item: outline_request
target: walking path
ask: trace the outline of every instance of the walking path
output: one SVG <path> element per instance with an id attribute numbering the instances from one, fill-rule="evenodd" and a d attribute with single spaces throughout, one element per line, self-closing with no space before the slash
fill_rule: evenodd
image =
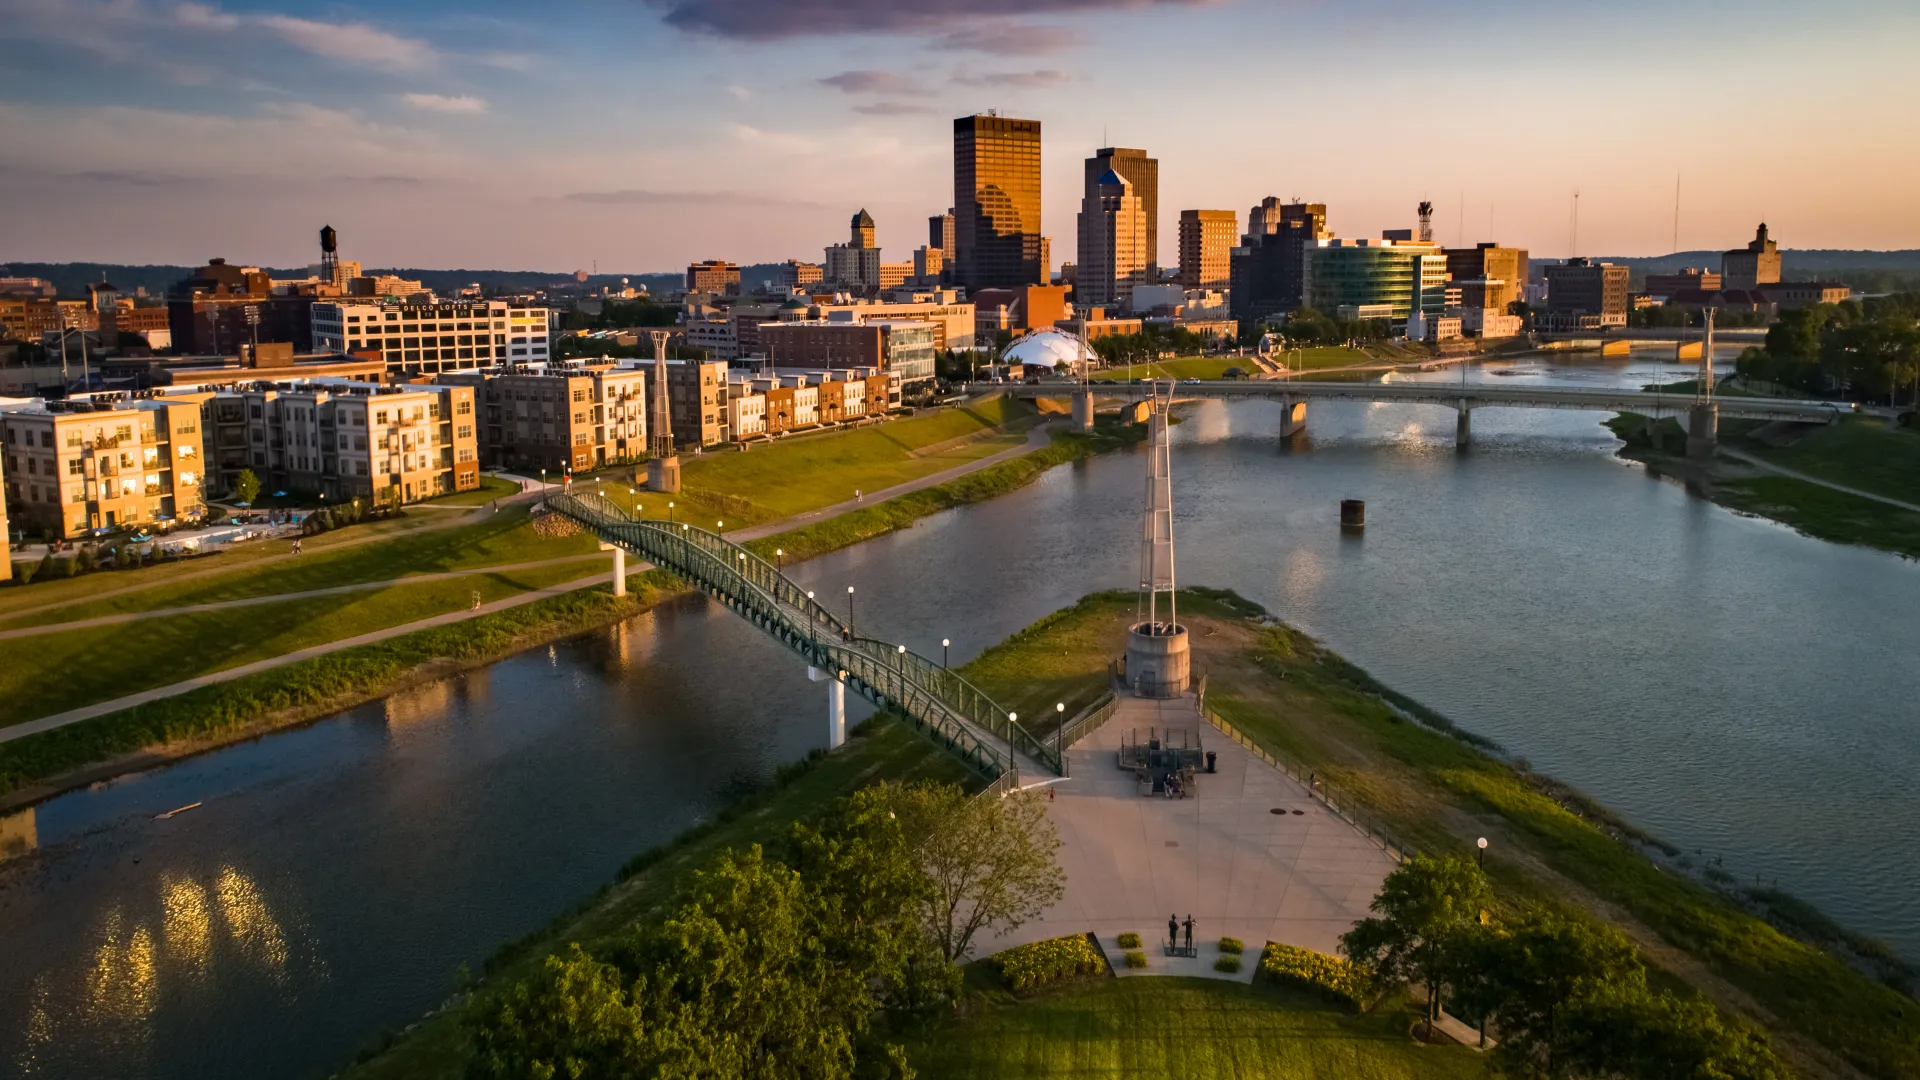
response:
<path id="1" fill-rule="evenodd" d="M 1722 444 L 1718 449 L 1719 453 L 1769 472 L 1920 514 L 1920 505 L 1896 499 L 1860 489 L 1842 485 L 1801 472 L 1776 465 L 1749 453 L 1733 449 Z"/>
<path id="2" fill-rule="evenodd" d="M 481 605 L 478 609 L 464 609 L 291 652 L 287 654 L 234 667 L 0 729 L 0 743 L 54 729 L 149 702 L 346 649 L 377 643 L 410 633 L 445 626 L 607 582 L 609 574 L 603 573 L 546 588 L 538 589 Z"/>
<path id="3" fill-rule="evenodd" d="M 1048 812 L 1060 831 L 1067 890 L 1059 904 L 1010 934 L 978 944 L 981 956 L 1020 944 L 1084 931 L 1094 931 L 1120 976 L 1169 975 L 1252 981 L 1264 943 L 1277 941 L 1328 953 L 1336 952 L 1339 936 L 1368 914 L 1368 906 L 1393 864 L 1390 856 L 1291 778 L 1226 737 L 1199 717 L 1192 697 L 1163 702 L 1123 697 L 1112 719 L 1068 749 L 1070 777 L 1052 783 Z M 1191 731 L 1216 758 L 1217 773 L 1198 775 L 1193 798 L 1142 795 L 1134 776 L 1115 767 L 1122 738 L 1147 740 L 1149 729 Z M 1162 947 L 1169 916 L 1194 919 L 1197 957 L 1167 957 Z M 1221 936 L 1238 937 L 1245 945 L 1239 973 L 1215 972 Z M 1139 933 L 1148 966 L 1125 968 L 1117 938 L 1123 932 Z"/>
<path id="4" fill-rule="evenodd" d="M 1030 430 L 1024 443 L 977 460 L 877 491 L 863 494 L 860 499 L 850 500 L 809 511 L 778 521 L 725 533 L 726 539 L 740 543 L 762 538 L 868 507 L 904 495 L 923 490 L 1034 452 L 1050 444 L 1053 424 L 1045 423 Z"/>
<path id="5" fill-rule="evenodd" d="M 484 574 L 514 572 L 604 556 L 597 552 L 542 560 L 429 573 L 387 580 L 364 582 L 311 590 L 272 594 L 222 601 L 100 616 L 59 623 L 38 625 L 0 631 L 0 640 L 26 637 L 194 613 L 223 610 L 396 586 L 431 582 Z"/>
<path id="6" fill-rule="evenodd" d="M 278 657 L 229 668 L 0 729 L 0 743 L 46 731 L 262 671 L 431 628 L 448 625 L 607 582 L 608 572 L 486 603 L 477 609 L 456 611 L 292 652 Z M 1051 440 L 1047 424 L 1031 430 L 1024 445 L 871 494 L 862 500 L 841 503 L 771 523 L 726 534 L 730 540 L 743 541 L 771 535 L 938 484 L 1044 447 Z M 243 603 L 275 601 L 327 592 L 322 589 L 316 593 L 279 595 L 204 607 L 239 606 Z M 653 567 L 643 562 L 628 564 L 628 575 L 643 573 Z M 509 499 L 537 498 L 538 486 Z M 423 575 L 399 580 L 403 582 L 430 580 L 436 575 Z M 476 514 L 491 513 L 486 505 L 476 508 Z M 470 572 L 506 569 L 497 566 Z"/>

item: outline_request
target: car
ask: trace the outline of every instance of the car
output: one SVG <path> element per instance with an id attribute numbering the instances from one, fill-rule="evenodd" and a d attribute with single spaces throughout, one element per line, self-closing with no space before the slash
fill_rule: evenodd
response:
<path id="1" fill-rule="evenodd" d="M 1202 380 L 1196 377 L 1189 377 L 1183 381 L 1189 384 L 1198 383 Z"/>

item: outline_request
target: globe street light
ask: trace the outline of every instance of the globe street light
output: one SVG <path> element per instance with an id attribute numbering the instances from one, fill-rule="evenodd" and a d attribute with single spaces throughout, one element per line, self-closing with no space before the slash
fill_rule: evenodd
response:
<path id="1" fill-rule="evenodd" d="M 950 639 L 942 638 L 943 660 L 943 669 L 949 667 L 949 655 Z"/>
<path id="2" fill-rule="evenodd" d="M 776 552 L 777 568 L 783 572 L 784 568 L 784 550 L 776 547 Z"/>
<path id="3" fill-rule="evenodd" d="M 670 524 L 677 520 L 675 513 L 675 503 L 670 500 L 668 505 L 670 514 Z"/>
<path id="4" fill-rule="evenodd" d="M 851 634 L 854 624 L 854 600 L 855 588 L 852 584 L 847 587 L 847 593 L 849 614 L 847 624 L 848 631 Z"/>
<path id="5" fill-rule="evenodd" d="M 1486 837 L 1480 837 L 1477 841 L 1479 869 L 1484 870 L 1484 858 L 1489 842 Z"/>
<path id="6" fill-rule="evenodd" d="M 1063 752 L 1064 710 L 1064 703 L 1056 703 L 1056 757 L 1063 759 Z"/>

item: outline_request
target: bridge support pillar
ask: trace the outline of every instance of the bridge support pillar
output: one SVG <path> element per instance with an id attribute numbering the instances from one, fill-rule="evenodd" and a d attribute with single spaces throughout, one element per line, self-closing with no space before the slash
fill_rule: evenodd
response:
<path id="1" fill-rule="evenodd" d="M 1717 449 L 1717 432 L 1718 410 L 1716 403 L 1697 404 L 1690 410 L 1686 451 L 1687 457 L 1712 457 Z"/>
<path id="2" fill-rule="evenodd" d="M 662 493 L 677 493 L 680 489 L 680 464 L 676 453 L 662 457 L 650 458 L 647 464 L 647 486 L 649 490 Z"/>
<path id="3" fill-rule="evenodd" d="M 811 681 L 827 683 L 828 697 L 828 750 L 836 749 L 845 743 L 845 685 L 835 674 L 809 665 L 808 676 Z"/>
<path id="4" fill-rule="evenodd" d="M 1456 425 L 1456 447 L 1465 448 L 1470 445 L 1471 437 L 1471 410 L 1463 404 L 1458 409 Z"/>
<path id="5" fill-rule="evenodd" d="M 1279 400 L 1281 411 L 1278 432 L 1279 438 L 1284 441 L 1302 433 L 1306 430 L 1307 407 L 1306 400 L 1283 395 Z"/>
<path id="6" fill-rule="evenodd" d="M 1094 426 L 1094 402 L 1091 390 L 1075 392 L 1072 398 L 1072 421 L 1075 429 L 1084 432 L 1090 432 Z"/>
<path id="7" fill-rule="evenodd" d="M 612 583 L 613 594 L 617 597 L 623 597 L 627 595 L 626 553 L 623 548 L 614 545 L 613 550 Z"/>

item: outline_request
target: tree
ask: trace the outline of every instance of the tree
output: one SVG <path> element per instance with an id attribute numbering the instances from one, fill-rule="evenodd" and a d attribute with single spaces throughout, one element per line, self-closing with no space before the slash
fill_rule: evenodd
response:
<path id="1" fill-rule="evenodd" d="M 1475 954 L 1485 981 L 1480 1003 L 1487 1005 L 1501 1035 L 1500 1057 L 1518 1071 L 1541 1071 L 1552 1077 L 1562 1065 L 1563 1018 L 1571 1003 L 1604 987 L 1644 993 L 1645 972 L 1630 942 L 1615 929 L 1541 909 L 1530 909 Z"/>
<path id="2" fill-rule="evenodd" d="M 619 968 L 584 953 L 576 942 L 565 956 L 548 956 L 539 973 L 530 980 L 512 985 L 501 995 L 480 1000 L 468 1020 L 475 1042 L 467 1071 L 470 1078 L 598 1080 L 644 1074 L 659 1061 L 664 1048 L 649 1037 L 650 1027 Z"/>
<path id="3" fill-rule="evenodd" d="M 1440 1008 L 1442 986 L 1491 899 L 1487 880 L 1473 863 L 1461 858 L 1438 859 L 1420 856 L 1401 864 L 1388 875 L 1370 907 L 1379 915 L 1362 921 L 1342 937 L 1342 949 L 1351 960 L 1371 968 L 1382 987 L 1401 987 L 1417 983 L 1427 991 L 1426 1017 L 1428 1034 Z"/>
<path id="4" fill-rule="evenodd" d="M 1682 999 L 1669 994 L 1649 995 L 1643 986 L 1601 987 L 1572 1003 L 1565 1016 L 1566 1065 L 1576 1075 L 1654 1080 L 1785 1080 L 1792 1075 L 1763 1039 L 1746 1028 L 1727 1024 L 1711 1004 L 1696 998 Z"/>
<path id="5" fill-rule="evenodd" d="M 1057 862 L 1059 838 L 1041 800 L 1032 793 L 1015 793 L 1003 798 L 972 798 L 955 785 L 920 784 L 886 789 L 929 888 L 921 907 L 925 931 L 947 962 L 966 956 L 976 935 L 985 928 L 1010 931 L 1056 903 L 1064 892 L 1064 874 Z"/>
<path id="6" fill-rule="evenodd" d="M 242 469 L 235 478 L 233 488 L 235 499 L 240 504 L 251 505 L 260 493 L 261 483 L 257 475 L 250 469 Z"/>

